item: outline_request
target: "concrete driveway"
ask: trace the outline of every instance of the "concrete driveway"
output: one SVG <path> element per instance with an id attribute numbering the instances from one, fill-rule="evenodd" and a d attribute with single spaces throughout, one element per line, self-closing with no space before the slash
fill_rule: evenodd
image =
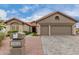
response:
<path id="1" fill-rule="evenodd" d="M 62 54 L 67 55 L 72 55 L 76 54 L 77 55 L 78 54 L 79 56 L 79 36 L 71 36 L 63 35 L 61 36 L 41 36 L 42 44 L 43 49 L 44 53 L 44 54 L 55 55 L 64 55 Z"/>

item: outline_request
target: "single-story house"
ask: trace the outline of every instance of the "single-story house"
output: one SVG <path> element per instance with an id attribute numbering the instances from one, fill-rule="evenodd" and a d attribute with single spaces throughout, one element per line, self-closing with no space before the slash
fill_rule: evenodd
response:
<path id="1" fill-rule="evenodd" d="M 8 20 L 5 22 L 6 26 L 6 32 L 14 30 L 15 31 L 24 32 L 22 31 L 32 32 L 32 26 L 27 23 L 20 20 L 16 18 L 11 18 L 13 19 Z"/>
<path id="2" fill-rule="evenodd" d="M 73 35 L 74 34 L 75 36 L 76 32 L 76 25 L 74 25 L 78 22 L 77 21 L 69 16 L 64 14 L 65 13 L 57 12 L 53 12 L 55 13 L 51 13 L 41 18 L 36 21 L 37 25 L 37 34 L 40 35 L 50 35 L 48 36 L 53 35 Z"/>

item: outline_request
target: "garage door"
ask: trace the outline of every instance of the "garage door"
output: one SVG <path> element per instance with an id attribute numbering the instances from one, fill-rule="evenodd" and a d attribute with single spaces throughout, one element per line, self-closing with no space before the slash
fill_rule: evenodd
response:
<path id="1" fill-rule="evenodd" d="M 51 35 L 68 35 L 72 34 L 72 30 L 71 26 L 51 26 Z"/>
<path id="2" fill-rule="evenodd" d="M 49 35 L 49 29 L 48 25 L 41 25 L 40 32 L 41 35 Z"/>

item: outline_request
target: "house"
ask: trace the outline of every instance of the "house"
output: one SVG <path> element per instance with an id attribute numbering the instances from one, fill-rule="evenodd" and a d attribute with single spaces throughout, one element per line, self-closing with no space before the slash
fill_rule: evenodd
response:
<path id="1" fill-rule="evenodd" d="M 23 31 L 32 32 L 32 27 L 27 23 L 20 20 L 16 18 L 11 18 L 13 19 L 8 20 L 5 22 L 6 26 L 6 32 L 14 30 L 12 31 L 16 31 L 23 32 Z"/>
<path id="2" fill-rule="evenodd" d="M 57 12 L 53 12 L 55 13 L 51 13 L 41 18 L 36 21 L 37 25 L 37 34 L 40 35 L 50 35 L 48 36 L 53 35 L 75 35 L 76 33 L 76 29 L 75 31 L 76 27 L 75 24 L 78 22 L 76 20 L 72 18 L 67 15 L 63 14 L 65 13 Z"/>

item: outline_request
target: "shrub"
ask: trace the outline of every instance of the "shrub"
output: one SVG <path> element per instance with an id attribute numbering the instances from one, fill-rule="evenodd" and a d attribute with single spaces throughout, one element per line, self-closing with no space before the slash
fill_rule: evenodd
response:
<path id="1" fill-rule="evenodd" d="M 0 47 L 2 43 L 2 40 L 4 39 L 5 35 L 3 32 L 0 32 Z"/>
<path id="2" fill-rule="evenodd" d="M 13 31 L 8 31 L 7 36 L 9 36 L 13 33 L 19 32 L 15 30 L 11 30 Z"/>
<path id="3" fill-rule="evenodd" d="M 37 36 L 37 33 L 35 32 L 33 32 L 33 36 Z"/>
<path id="4" fill-rule="evenodd" d="M 25 34 L 26 35 L 33 33 L 31 32 L 23 31 Z"/>

